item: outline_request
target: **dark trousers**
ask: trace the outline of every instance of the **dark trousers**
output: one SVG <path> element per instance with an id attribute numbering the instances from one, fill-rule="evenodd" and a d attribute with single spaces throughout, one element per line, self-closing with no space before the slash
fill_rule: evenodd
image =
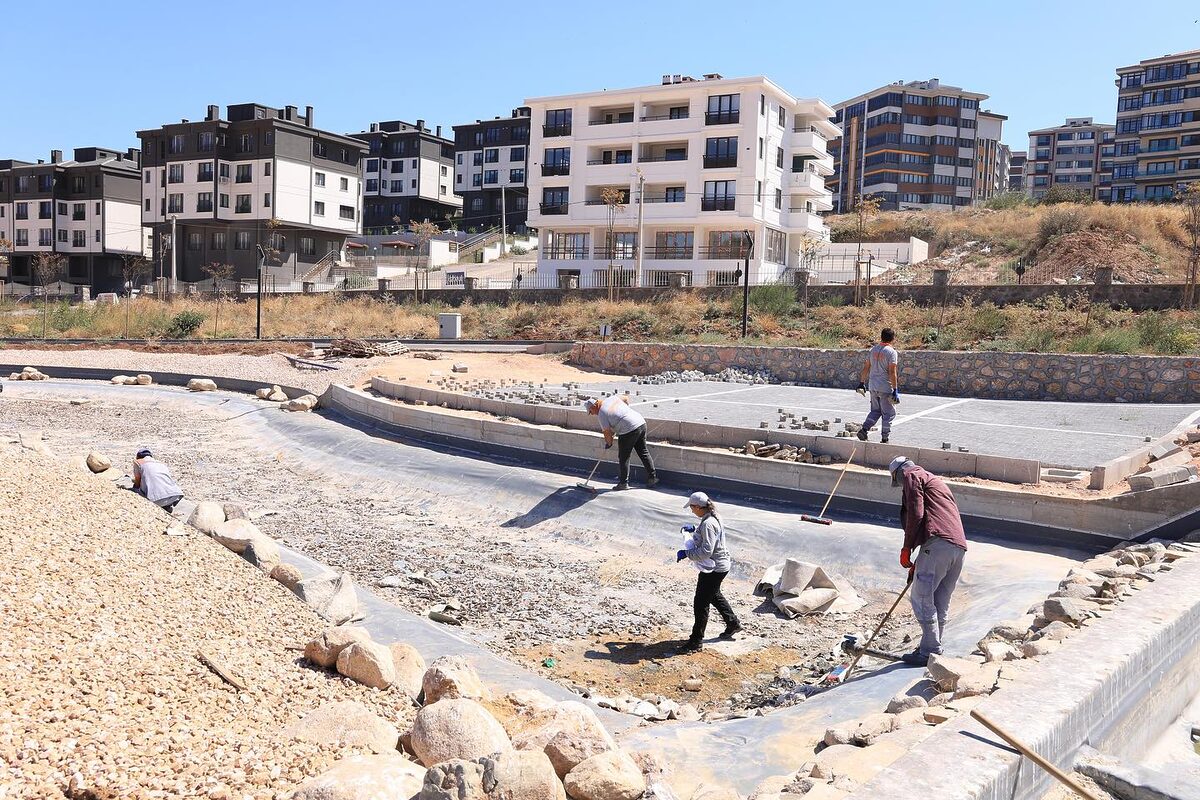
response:
<path id="1" fill-rule="evenodd" d="M 619 460 L 619 483 L 628 483 L 629 473 L 629 464 L 632 453 L 636 451 L 647 473 L 647 478 L 652 479 L 656 477 L 656 471 L 648 449 L 646 440 L 647 428 L 644 424 L 627 434 L 619 435 L 617 439 Z"/>
<path id="2" fill-rule="evenodd" d="M 728 572 L 700 572 L 698 578 L 694 601 L 694 625 L 689 642 L 697 644 L 702 642 L 709 617 L 709 606 L 714 607 L 721 616 L 727 627 L 735 625 L 739 622 L 730 605 L 720 590 L 721 584 Z"/>

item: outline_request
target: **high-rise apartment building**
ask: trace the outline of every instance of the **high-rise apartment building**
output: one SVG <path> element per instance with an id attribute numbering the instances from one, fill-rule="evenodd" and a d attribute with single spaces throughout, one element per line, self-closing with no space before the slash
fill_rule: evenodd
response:
<path id="1" fill-rule="evenodd" d="M 798 265 L 797 254 L 804 238 L 827 240 L 829 232 L 819 213 L 831 208 L 823 177 L 833 171 L 825 143 L 837 130 L 828 120 L 834 111 L 820 99 L 798 99 L 764 77 L 729 79 L 711 73 L 700 80 L 680 75 L 665 75 L 660 85 L 526 100 L 531 111 L 529 224 L 540 231 L 539 271 L 560 276 L 606 276 L 614 262 L 623 285 L 731 284 L 742 265 L 746 232 L 754 240 L 749 275 L 754 281 L 777 278 Z"/>
<path id="2" fill-rule="evenodd" d="M 1184 185 L 1200 179 L 1200 49 L 1146 60 L 1117 70 L 1118 101 L 1110 192 L 1099 197 L 1116 202 L 1168 200 Z"/>
<path id="3" fill-rule="evenodd" d="M 1027 151 L 1013 151 L 1011 154 L 1007 178 L 1007 191 L 1012 192 L 1025 192 L 1025 176 L 1027 161 Z"/>
<path id="4" fill-rule="evenodd" d="M 12 243 L 7 274 L 0 274 L 0 278 L 22 283 L 34 283 L 33 258 L 40 253 L 56 253 L 66 258 L 57 280 L 86 285 L 97 291 L 110 291 L 123 285 L 122 256 L 148 255 L 141 222 L 140 153 L 135 149 L 121 150 L 93 147 L 75 148 L 72 160 L 64 161 L 60 150 L 51 151 L 49 162 L 0 161 L 0 237 Z"/>
<path id="5" fill-rule="evenodd" d="M 907 209 L 950 209 L 971 205 L 977 198 L 990 196 L 998 162 L 988 154 L 1001 139 L 1003 116 L 980 111 L 980 104 L 988 95 L 941 84 L 938 79 L 890 84 L 837 104 L 835 119 L 841 134 L 829 144 L 835 166 L 835 175 L 827 182 L 833 193 L 834 211 L 841 212 L 852 210 L 859 196 L 876 196 L 884 210 Z M 978 170 L 979 148 L 983 139 L 984 154 L 989 163 Z M 986 124 L 988 136 L 980 136 L 980 123 Z"/>
<path id="6" fill-rule="evenodd" d="M 454 143 L 441 135 L 441 125 L 432 130 L 425 126 L 425 120 L 418 119 L 415 124 L 398 121 L 371 123 L 367 131 L 350 135 L 368 145 L 369 153 L 365 160 L 363 190 L 363 228 L 366 233 L 387 233 L 398 227 L 403 228 L 413 222 L 445 220 L 457 215 L 462 206 L 462 199 L 455 192 L 453 184 Z"/>
<path id="7" fill-rule="evenodd" d="M 990 199 L 1005 190 L 1011 153 L 1010 148 L 1001 142 L 1003 124 L 1007 117 L 987 110 L 979 110 L 976 143 L 974 202 L 980 203 Z"/>
<path id="8" fill-rule="evenodd" d="M 491 120 L 478 120 L 474 123 L 454 126 L 455 142 L 454 191 L 462 196 L 463 212 L 461 227 L 467 229 L 500 226 L 502 208 L 508 230 L 522 232 L 526 228 L 528 204 L 527 169 L 530 133 L 530 110 L 525 106 L 513 110 L 509 118 L 497 117 Z"/>
<path id="9" fill-rule="evenodd" d="M 152 229 L 155 266 L 158 274 L 190 282 L 206 279 L 203 267 L 215 263 L 233 265 L 236 277 L 255 277 L 258 270 L 258 246 L 266 250 L 268 276 L 281 280 L 297 280 L 323 259 L 333 259 L 343 248 L 346 238 L 361 232 L 361 163 L 368 148 L 358 140 L 314 128 L 312 106 L 301 115 L 295 106 L 278 109 L 252 103 L 227 106 L 225 119 L 220 118 L 218 105 L 210 105 L 202 122 L 185 120 L 138 132 L 143 145 L 142 182 L 142 222 Z"/>
<path id="10" fill-rule="evenodd" d="M 1035 200 L 1043 198 L 1053 185 L 1084 191 L 1090 198 L 1096 196 L 1103 178 L 1108 176 L 1103 155 L 1106 138 L 1111 146 L 1112 124 L 1097 123 L 1090 117 L 1066 118 L 1062 125 L 1030 131 L 1029 138 L 1028 160 L 1026 166 L 1026 191 L 1028 196 Z"/>

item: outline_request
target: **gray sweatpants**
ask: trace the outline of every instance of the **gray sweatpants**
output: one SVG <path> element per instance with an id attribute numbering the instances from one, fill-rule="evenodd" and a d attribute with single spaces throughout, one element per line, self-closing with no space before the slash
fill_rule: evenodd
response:
<path id="1" fill-rule="evenodd" d="M 915 563 L 915 575 L 910 597 L 915 617 L 923 630 L 919 649 L 922 655 L 942 654 L 941 640 L 952 595 L 961 573 L 965 550 L 938 536 L 932 536 L 921 548 Z"/>
<path id="2" fill-rule="evenodd" d="M 897 414 L 891 398 L 891 389 L 887 391 L 877 391 L 873 390 L 869 391 L 870 403 L 870 411 L 863 423 L 863 429 L 869 431 L 882 416 L 881 434 L 885 437 L 889 435 L 893 420 Z"/>

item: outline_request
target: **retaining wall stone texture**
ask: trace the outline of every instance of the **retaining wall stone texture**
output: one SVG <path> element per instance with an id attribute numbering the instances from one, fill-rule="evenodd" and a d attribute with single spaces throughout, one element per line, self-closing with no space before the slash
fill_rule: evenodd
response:
<path id="1" fill-rule="evenodd" d="M 943 396 L 977 397 L 990 399 L 1152 403 L 1185 403 L 1200 400 L 1200 357 L 1178 357 L 934 351 L 902 351 L 900 359 L 900 382 L 902 391 Z M 587 369 L 630 375 L 650 375 L 669 370 L 697 370 L 712 374 L 728 367 L 771 370 L 779 380 L 831 388 L 851 388 L 856 385 L 866 351 L 676 344 L 579 342 L 573 347 L 570 362 Z"/>

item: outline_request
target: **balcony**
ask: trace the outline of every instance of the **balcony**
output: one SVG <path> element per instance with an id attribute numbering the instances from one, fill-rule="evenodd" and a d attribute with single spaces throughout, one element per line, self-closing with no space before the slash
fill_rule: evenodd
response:
<path id="1" fill-rule="evenodd" d="M 685 111 L 676 113 L 650 114 L 641 116 L 639 121 L 646 122 L 654 122 L 666 120 L 684 120 L 689 119 L 689 112 Z"/>
<path id="2" fill-rule="evenodd" d="M 731 111 L 709 111 L 705 113 L 705 125 L 736 124 L 740 122 L 740 110 L 733 110 Z"/>
<path id="3" fill-rule="evenodd" d="M 539 207 L 541 215 L 567 215 L 569 206 L 568 203 L 541 203 Z"/>
<path id="4" fill-rule="evenodd" d="M 737 153 L 721 155 L 719 154 L 705 154 L 703 158 L 703 164 L 704 168 L 731 168 L 737 166 Z"/>
<path id="5" fill-rule="evenodd" d="M 570 136 L 572 132 L 572 126 L 569 122 L 565 124 L 547 125 L 543 125 L 543 134 L 544 138 Z"/>
<path id="6" fill-rule="evenodd" d="M 626 106 L 618 108 L 598 109 L 594 111 L 595 116 L 588 121 L 589 126 L 606 125 L 628 123 L 632 123 L 635 118 L 635 112 L 633 106 Z"/>
<path id="7" fill-rule="evenodd" d="M 672 260 L 693 260 L 693 248 L 690 246 L 657 246 L 645 248 L 643 255 L 645 259 Z"/>
<path id="8" fill-rule="evenodd" d="M 551 260 L 587 260 L 591 258 L 587 248 L 561 247 L 552 247 L 541 251 L 544 258 Z"/>
<path id="9" fill-rule="evenodd" d="M 701 203 L 701 211 L 731 211 L 735 210 L 735 197 L 729 196 L 727 197 L 703 197 Z"/>
<path id="10" fill-rule="evenodd" d="M 825 139 L 821 134 L 811 130 L 806 130 L 794 134 L 791 141 L 790 148 L 793 154 L 818 158 L 827 155 Z"/>
<path id="11" fill-rule="evenodd" d="M 624 160 L 612 159 L 601 159 L 589 160 L 585 163 L 589 166 L 616 165 L 622 164 L 627 165 L 634 163 L 631 157 Z"/>
<path id="12" fill-rule="evenodd" d="M 566 176 L 570 174 L 570 162 L 565 163 L 553 164 L 543 164 L 541 168 L 541 174 L 544 176 Z"/>
<path id="13" fill-rule="evenodd" d="M 594 258 L 609 260 L 621 260 L 636 259 L 637 255 L 637 246 L 628 244 L 619 244 L 614 247 L 600 246 L 595 253 Z"/>
<path id="14" fill-rule="evenodd" d="M 810 169 L 791 173 L 787 182 L 787 188 L 797 194 L 807 196 L 818 196 L 825 193 L 824 181 Z"/>
<path id="15" fill-rule="evenodd" d="M 742 260 L 748 255 L 748 249 L 740 243 L 734 244 L 700 247 L 700 258 L 705 259 L 719 259 Z"/>

